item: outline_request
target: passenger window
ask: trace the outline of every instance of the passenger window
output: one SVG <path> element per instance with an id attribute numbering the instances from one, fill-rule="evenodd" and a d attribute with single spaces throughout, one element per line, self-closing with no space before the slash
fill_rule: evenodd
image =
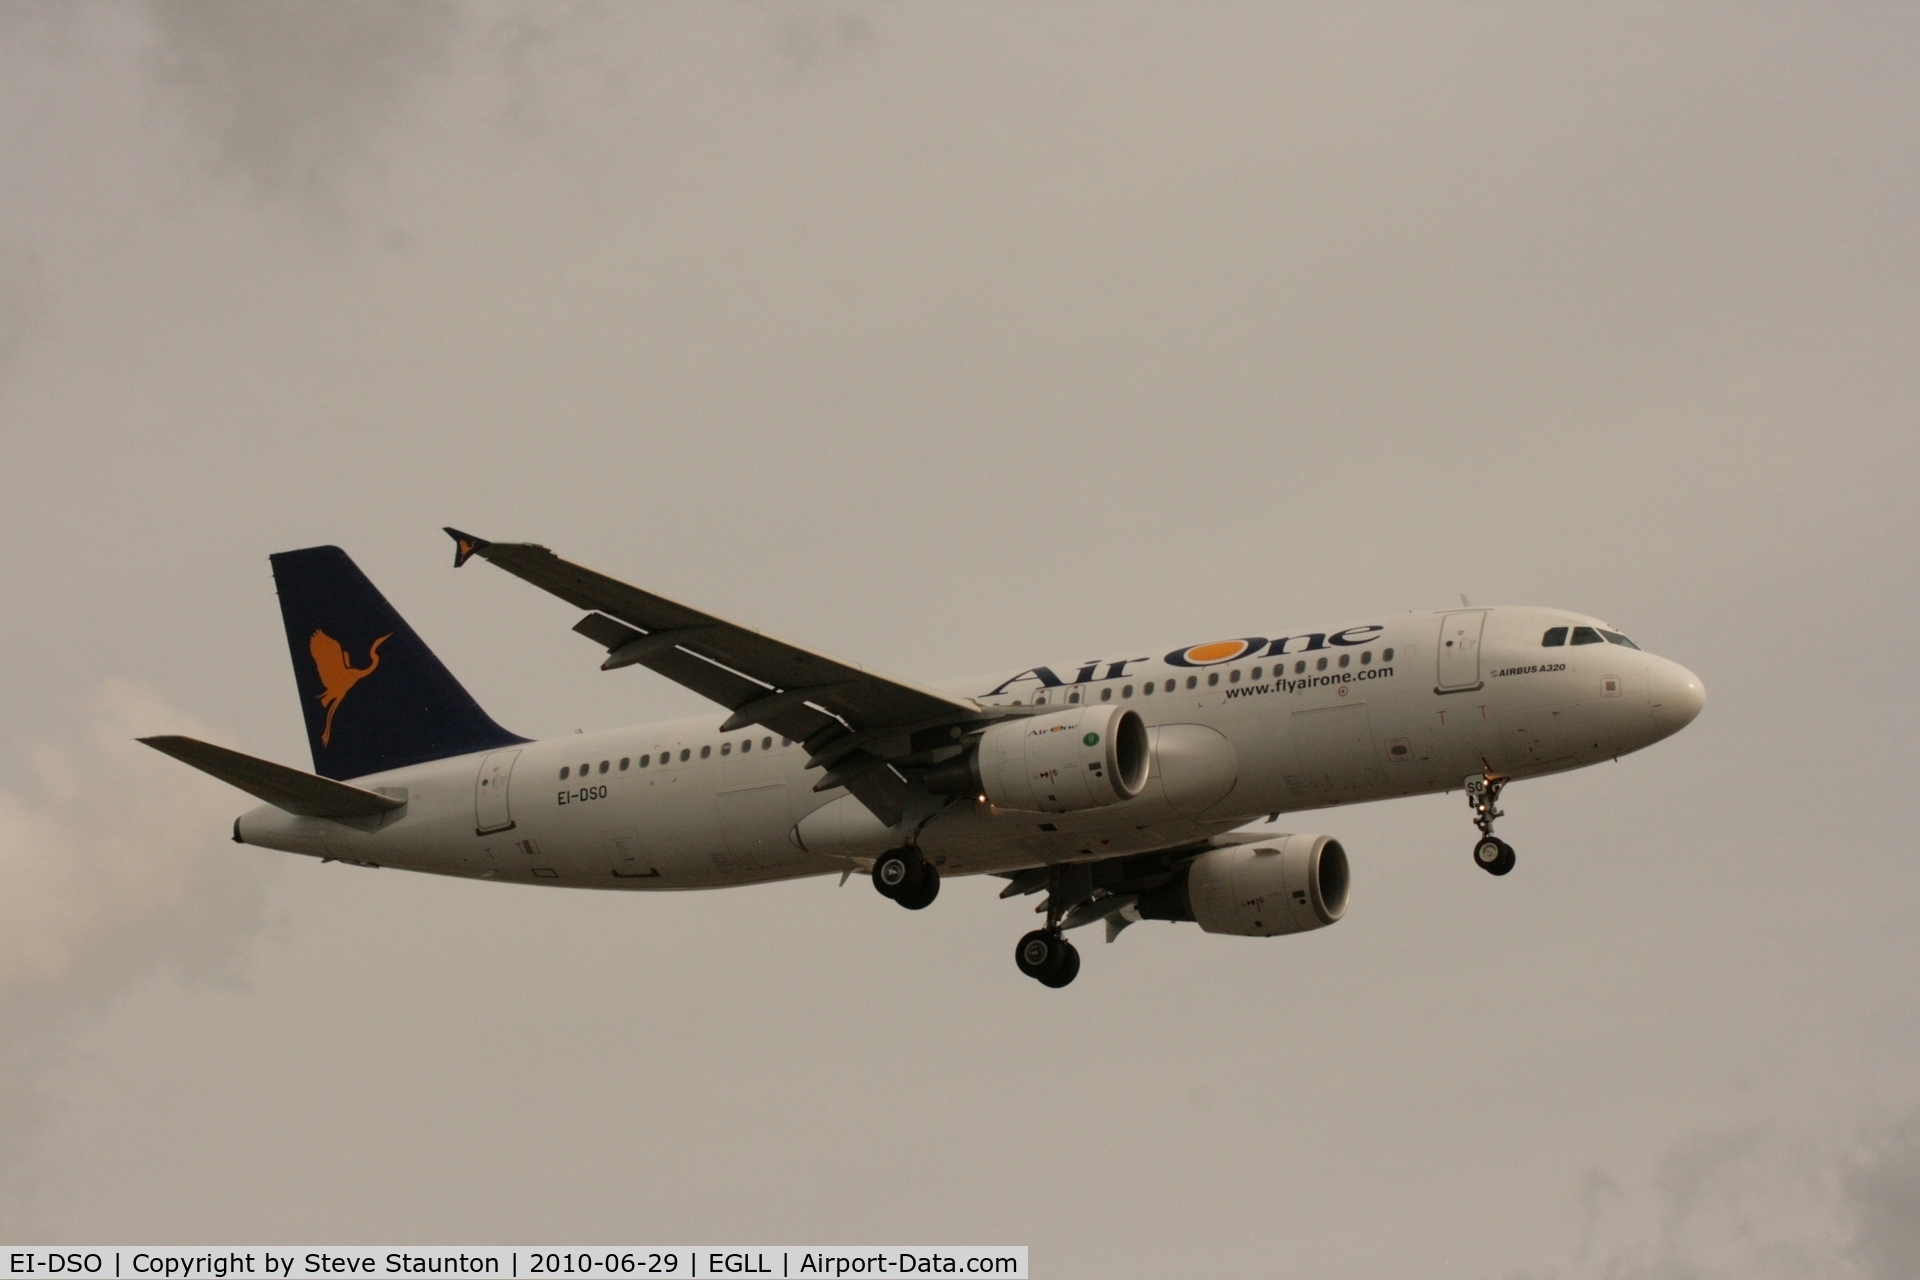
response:
<path id="1" fill-rule="evenodd" d="M 1602 638 L 1594 628 L 1585 626 L 1576 626 L 1572 632 L 1571 641 L 1572 645 L 1582 645 L 1603 643 Z"/>
<path id="2" fill-rule="evenodd" d="M 1241 673 L 1239 669 L 1233 669 L 1229 674 L 1229 683 L 1237 683 L 1241 678 Z"/>
<path id="3" fill-rule="evenodd" d="M 1080 692 L 1076 690 L 1068 694 L 1068 703 L 1078 703 L 1080 700 Z"/>
<path id="4" fill-rule="evenodd" d="M 559 772 L 559 779 L 566 780 L 570 775 L 571 770 L 569 766 L 563 766 Z"/>
<path id="5" fill-rule="evenodd" d="M 731 755 L 732 747 L 731 741 L 722 744 L 720 753 L 723 757 Z"/>
<path id="6" fill-rule="evenodd" d="M 1637 645 L 1625 636 L 1616 632 L 1603 630 L 1601 633 L 1609 642 L 1633 649 L 1638 649 Z"/>
<path id="7" fill-rule="evenodd" d="M 589 775 L 591 771 L 590 767 L 590 763 L 584 763 L 579 766 L 578 771 L 582 777 Z"/>
<path id="8" fill-rule="evenodd" d="M 1101 701 L 1111 701 L 1113 692 L 1111 687 L 1104 687 L 1101 691 Z"/>
<path id="9" fill-rule="evenodd" d="M 1134 692 L 1134 688 L 1131 684 L 1122 688 L 1122 699 L 1132 698 Z"/>
<path id="10" fill-rule="evenodd" d="M 599 773 L 606 774 L 610 768 L 610 761 L 604 760 L 599 763 Z"/>
<path id="11" fill-rule="evenodd" d="M 1189 676 L 1186 681 L 1186 687 L 1192 689 L 1196 687 L 1197 683 L 1197 677 L 1193 676 Z"/>
<path id="12" fill-rule="evenodd" d="M 1371 662 L 1371 651 L 1363 651 L 1360 657 L 1360 663 L 1363 667 Z"/>
<path id="13" fill-rule="evenodd" d="M 1568 633 L 1568 628 L 1563 626 L 1548 629 L 1543 636 L 1542 647 L 1559 647 L 1565 644 Z"/>
<path id="14" fill-rule="evenodd" d="M 650 764 L 651 758 L 650 754 L 640 756 L 638 763 L 638 768 L 643 769 L 648 768 Z"/>
<path id="15" fill-rule="evenodd" d="M 1176 691 L 1176 681 L 1172 679 L 1165 680 L 1164 689 L 1165 692 L 1172 692 Z"/>
<path id="16" fill-rule="evenodd" d="M 1315 670 L 1323 671 L 1327 668 L 1328 662 L 1327 657 L 1321 657 L 1316 661 Z"/>
<path id="17" fill-rule="evenodd" d="M 620 771 L 628 771 L 630 767 L 630 758 L 622 757 L 619 762 L 618 767 Z"/>
<path id="18" fill-rule="evenodd" d="M 1295 675 L 1303 674 L 1306 669 L 1306 661 L 1303 659 L 1297 661 L 1295 667 Z"/>
<path id="19" fill-rule="evenodd" d="M 1383 651 L 1382 659 L 1385 663 L 1393 661 L 1395 651 L 1391 648 L 1388 648 Z"/>
<path id="20" fill-rule="evenodd" d="M 1251 670 L 1250 679 L 1257 680 L 1261 678 L 1263 671 L 1262 667 L 1257 666 Z"/>
<path id="21" fill-rule="evenodd" d="M 700 749 L 700 758 L 707 759 L 711 757 L 712 749 L 710 745 L 703 745 Z"/>
<path id="22" fill-rule="evenodd" d="M 1156 687 L 1156 683 L 1150 681 L 1143 685 L 1142 690 L 1143 696 L 1148 696 L 1154 694 Z"/>
<path id="23" fill-rule="evenodd" d="M 792 740 L 786 737 L 782 737 L 781 742 L 782 747 L 787 747 L 792 745 Z"/>
<path id="24" fill-rule="evenodd" d="M 772 739 L 770 736 L 763 738 L 761 746 L 763 751 L 771 749 L 772 745 Z"/>
<path id="25" fill-rule="evenodd" d="M 750 738 L 742 740 L 741 747 L 742 754 L 752 751 L 754 744 Z"/>
<path id="26" fill-rule="evenodd" d="M 1349 666 L 1350 654 L 1342 653 L 1339 657 L 1337 665 L 1343 669 Z"/>
<path id="27" fill-rule="evenodd" d="M 689 760 L 690 754 L 690 749 L 682 748 L 679 753 L 679 760 L 685 762 Z"/>
<path id="28" fill-rule="evenodd" d="M 1219 672 L 1208 673 L 1207 682 L 1208 686 L 1216 686 L 1219 682 Z"/>

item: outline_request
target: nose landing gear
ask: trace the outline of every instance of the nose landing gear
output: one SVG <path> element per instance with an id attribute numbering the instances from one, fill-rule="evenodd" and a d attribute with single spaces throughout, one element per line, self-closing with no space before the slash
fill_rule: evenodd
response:
<path id="1" fill-rule="evenodd" d="M 1505 814 L 1497 808 L 1498 797 L 1509 779 L 1489 772 L 1468 777 L 1465 781 L 1467 799 L 1474 815 L 1473 822 L 1482 834 L 1474 847 L 1474 862 L 1489 874 L 1503 876 L 1511 872 L 1516 864 L 1516 855 L 1511 846 L 1493 834 L 1494 822 Z"/>
<path id="2" fill-rule="evenodd" d="M 911 910 L 923 910 L 937 898 L 940 888 L 940 876 L 938 870 L 926 861 L 918 847 L 909 845 L 883 854 L 875 861 L 872 873 L 873 884 L 880 894 Z"/>

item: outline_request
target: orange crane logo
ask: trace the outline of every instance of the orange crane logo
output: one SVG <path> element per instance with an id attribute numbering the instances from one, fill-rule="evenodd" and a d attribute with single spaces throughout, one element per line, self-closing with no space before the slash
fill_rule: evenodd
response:
<path id="1" fill-rule="evenodd" d="M 320 629 L 311 635 L 309 648 L 324 689 L 318 698 L 327 713 L 322 735 L 322 746 L 330 745 L 331 728 L 335 712 L 348 693 L 363 679 L 374 672 L 379 665 L 378 650 L 392 632 L 373 641 L 369 650 L 369 664 L 363 668 L 355 668 L 341 643 Z"/>

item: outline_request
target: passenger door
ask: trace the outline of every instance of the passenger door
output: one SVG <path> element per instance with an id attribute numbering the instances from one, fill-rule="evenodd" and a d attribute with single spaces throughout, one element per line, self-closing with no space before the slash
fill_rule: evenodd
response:
<path id="1" fill-rule="evenodd" d="M 511 815 L 509 799 L 510 776 L 520 750 L 515 749 L 490 753 L 482 759 L 476 782 L 475 803 L 477 835 L 512 829 L 515 824 Z"/>
<path id="2" fill-rule="evenodd" d="M 1437 648 L 1437 692 L 1467 691 L 1481 687 L 1480 662 L 1481 639 L 1486 615 L 1485 609 L 1448 613 L 1441 618 Z"/>

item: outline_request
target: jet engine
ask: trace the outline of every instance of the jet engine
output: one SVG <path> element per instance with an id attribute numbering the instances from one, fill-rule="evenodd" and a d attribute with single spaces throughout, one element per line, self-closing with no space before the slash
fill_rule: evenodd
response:
<path id="1" fill-rule="evenodd" d="M 1206 932 L 1260 937 L 1296 933 L 1326 926 L 1342 919 L 1348 902 L 1350 883 L 1349 861 L 1339 842 L 1327 836 L 1302 834 L 1210 850 L 1193 859 L 1183 877 L 1141 894 L 1135 906 L 1141 918 L 1197 922 Z"/>
<path id="2" fill-rule="evenodd" d="M 1141 717 L 1133 710 L 1110 706 L 1092 707 L 1068 706 L 1047 713 L 1000 722 L 985 731 L 971 752 L 927 772 L 925 783 L 932 789 L 949 793 L 973 792 L 984 796 L 993 805 L 1003 809 L 1061 813 L 1109 805 L 1137 797 L 1147 784 L 1151 752 L 1149 737 Z"/>

